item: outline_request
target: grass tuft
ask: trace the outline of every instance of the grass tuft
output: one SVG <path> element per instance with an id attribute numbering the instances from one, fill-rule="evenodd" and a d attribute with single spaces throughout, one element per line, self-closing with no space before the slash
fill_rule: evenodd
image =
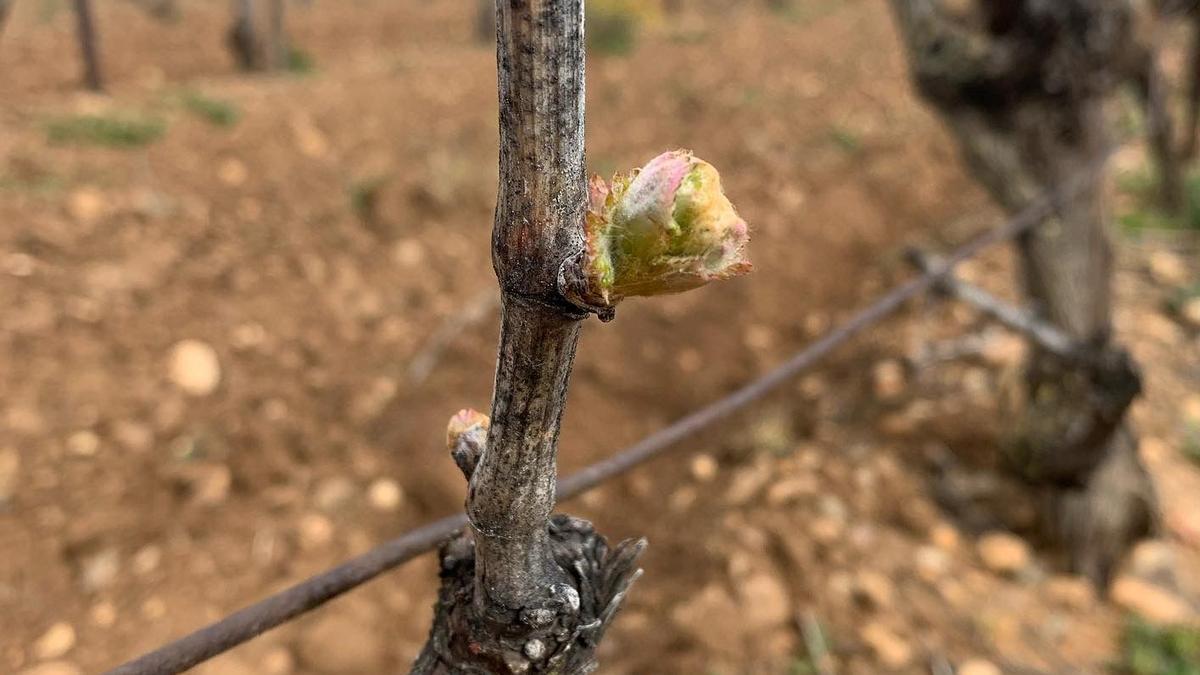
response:
<path id="1" fill-rule="evenodd" d="M 378 215 L 378 204 L 382 188 L 386 185 L 388 178 L 382 175 L 377 175 L 360 179 L 353 182 L 347 188 L 349 202 L 352 210 L 360 220 L 369 222 L 375 220 Z"/>
<path id="2" fill-rule="evenodd" d="M 586 4 L 587 31 L 586 36 L 588 50 L 598 54 L 619 56 L 628 54 L 633 51 L 643 24 L 658 17 L 655 4 L 644 0 L 588 0 Z"/>
<path id="3" fill-rule="evenodd" d="M 211 97 L 197 91 L 186 91 L 181 99 L 183 107 L 190 112 L 211 124 L 220 127 L 233 127 L 240 119 L 241 113 L 234 104 L 228 101 Z"/>
<path id="4" fill-rule="evenodd" d="M 863 143 L 861 137 L 855 132 L 844 127 L 836 126 L 830 129 L 829 136 L 831 141 L 840 149 L 848 154 L 857 154 L 862 148 Z"/>
<path id="5" fill-rule="evenodd" d="M 1114 668 L 1114 672 L 1124 675 L 1200 675 L 1200 629 L 1193 627 L 1155 627 L 1139 619 L 1134 619 L 1126 626 L 1122 642 L 1121 662 Z"/>
<path id="6" fill-rule="evenodd" d="M 285 68 L 290 73 L 298 75 L 306 75 L 315 72 L 316 68 L 316 63 L 315 59 L 311 53 L 300 48 L 296 47 L 289 47 L 286 56 Z"/>
<path id="7" fill-rule="evenodd" d="M 1158 178 L 1155 171 L 1145 169 L 1121 174 L 1116 177 L 1116 188 L 1130 198 L 1128 208 L 1117 216 L 1118 223 L 1126 230 L 1133 232 L 1150 229 L 1200 230 L 1200 172 L 1189 173 L 1184 180 L 1184 193 L 1185 203 L 1181 213 L 1175 214 L 1163 212 L 1158 203 Z"/>
<path id="8" fill-rule="evenodd" d="M 52 144 L 67 145 L 93 145 L 116 148 L 130 148 L 144 146 L 159 139 L 166 131 L 167 125 L 161 118 L 114 115 L 81 115 L 56 118 L 49 121 L 46 125 L 47 138 Z"/>

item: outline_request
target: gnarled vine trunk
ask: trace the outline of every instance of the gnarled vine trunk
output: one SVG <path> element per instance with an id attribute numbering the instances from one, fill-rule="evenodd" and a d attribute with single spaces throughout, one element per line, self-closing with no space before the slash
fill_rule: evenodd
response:
<path id="1" fill-rule="evenodd" d="M 933 0 L 892 0 L 915 80 L 922 96 L 939 111 L 954 133 L 972 172 L 1007 211 L 1019 212 L 1048 191 L 1063 189 L 1066 193 L 1052 217 L 1018 241 L 1023 288 L 1034 309 L 1074 338 L 1089 354 L 1077 364 L 1034 350 L 1028 365 L 1028 398 L 1009 459 L 1022 475 L 1046 493 L 1045 519 L 1069 550 L 1074 567 L 1100 584 L 1106 583 L 1122 554 L 1150 529 L 1155 500 L 1150 480 L 1138 457 L 1135 437 L 1123 415 L 1140 387 L 1131 359 L 1113 342 L 1111 321 L 1113 256 L 1108 235 L 1108 208 L 1100 166 L 1108 152 L 1109 138 L 1103 110 L 1104 99 L 1123 78 L 1132 23 L 1129 8 L 1123 0 L 978 0 L 962 4 Z M 1086 174 L 1093 177 L 1079 189 L 1066 189 Z"/>

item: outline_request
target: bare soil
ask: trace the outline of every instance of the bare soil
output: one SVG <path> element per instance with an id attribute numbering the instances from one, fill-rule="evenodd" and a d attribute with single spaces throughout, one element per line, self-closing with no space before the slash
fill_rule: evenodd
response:
<path id="1" fill-rule="evenodd" d="M 129 2 L 96 3 L 109 96 L 80 93 L 70 13 L 50 3 L 18 2 L 0 41 L 0 515 L 0 672 L 20 672 L 44 661 L 96 673 L 462 505 L 464 484 L 442 447 L 446 419 L 461 407 L 488 407 L 496 337 L 489 236 L 495 195 L 496 107 L 493 47 L 475 41 L 473 2 L 321 2 L 291 13 L 293 41 L 313 57 L 313 73 L 260 76 L 237 74 L 224 47 L 226 5 L 188 0 L 177 23 L 157 23 Z M 1002 438 L 1021 345 L 965 309 L 931 301 L 917 304 L 743 417 L 688 442 L 686 449 L 565 506 L 613 537 L 648 536 L 645 574 L 604 647 L 603 673 L 801 673 L 819 624 L 837 673 L 924 673 L 984 658 L 1006 672 L 1099 673 L 1116 657 L 1123 610 L 1066 574 L 1029 528 L 1034 499 L 985 469 Z M 903 247 L 950 245 L 999 218 L 962 168 L 950 139 L 910 93 L 902 55 L 880 2 L 805 3 L 805 12 L 778 13 L 757 2 L 691 5 L 673 20 L 649 24 L 631 54 L 589 56 L 589 165 L 599 174 L 638 165 L 664 149 L 686 146 L 721 169 L 728 193 L 754 229 L 754 275 L 686 295 L 623 305 L 616 323 L 586 327 L 561 440 L 564 472 L 597 460 L 762 373 L 904 276 Z M 1146 368 L 1149 392 L 1134 414 L 1165 505 L 1161 539 L 1140 550 L 1123 579 L 1152 584 L 1194 617 L 1200 595 L 1200 470 L 1182 456 L 1200 422 L 1200 337 L 1164 307 L 1181 289 L 1200 280 L 1195 236 L 1122 238 L 1119 329 Z M 402 673 L 423 642 L 437 581 L 434 558 L 430 555 L 198 669 L 199 673 Z M 162 121 L 163 137 L 142 147 L 110 148 L 51 141 L 47 125 L 77 114 Z M 971 278 L 1012 297 L 1010 260 L 999 250 L 965 270 Z M 241 118 L 228 128 L 211 123 L 182 101 L 198 95 L 231 104 Z M 469 306 L 484 317 L 431 353 L 439 327 Z M 1026 538 L 1000 541 L 1012 564 L 996 564 L 987 533 L 1000 527 Z M 199 356 L 181 363 L 177 344 L 197 340 Z M 959 349 L 961 358 L 931 358 L 930 346 Z M 411 365 L 433 354 L 427 377 Z"/>

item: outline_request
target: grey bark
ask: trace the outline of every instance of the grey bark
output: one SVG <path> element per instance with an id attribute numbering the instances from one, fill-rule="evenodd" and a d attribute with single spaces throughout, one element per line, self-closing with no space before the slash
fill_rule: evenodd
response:
<path id="1" fill-rule="evenodd" d="M 958 14 L 936 0 L 891 0 L 919 91 L 941 114 L 956 137 L 972 172 L 1004 208 L 1013 213 L 1104 161 L 1109 142 L 1102 103 L 1120 81 L 1131 36 L 1130 7 L 1122 0 L 978 0 Z M 1155 502 L 1151 483 L 1137 455 L 1136 441 L 1123 415 L 1139 386 L 1135 367 L 1111 336 L 1113 254 L 1108 237 L 1108 210 L 1101 177 L 1058 204 L 1055 215 L 1018 242 L 1022 284 L 1028 299 L 1042 317 L 1094 351 L 1086 366 L 1068 362 L 1035 348 L 1028 366 L 1028 404 L 1018 425 L 1010 463 L 1045 495 L 1044 520 L 1070 552 L 1073 567 L 1103 586 L 1123 553 L 1150 529 Z"/>
<path id="2" fill-rule="evenodd" d="M 93 91 L 101 91 L 103 87 L 93 12 L 90 0 L 75 0 L 74 4 L 77 22 L 77 32 L 84 69 L 84 84 Z"/>
<path id="3" fill-rule="evenodd" d="M 244 70 L 259 70 L 263 68 L 261 39 L 258 33 L 254 0 L 233 0 L 233 21 L 227 36 L 227 43 L 239 67 Z"/>
<path id="4" fill-rule="evenodd" d="M 268 0 L 265 4 L 252 0 L 233 0 L 233 20 L 227 36 L 228 45 L 240 68 L 247 71 L 279 70 L 287 66 L 289 48 L 286 27 L 286 0 Z M 265 23 L 265 31 L 261 26 Z"/>
<path id="5" fill-rule="evenodd" d="M 1200 131 L 1200 7 L 1194 7 L 1189 20 L 1192 25 L 1192 40 L 1188 63 L 1187 116 L 1184 126 L 1184 139 L 1182 153 L 1184 158 L 1190 159 L 1195 157 L 1197 146 L 1197 136 Z"/>
<path id="6" fill-rule="evenodd" d="M 1133 50 L 1133 58 L 1129 67 L 1131 79 L 1144 106 L 1148 137 L 1152 156 L 1156 164 L 1159 183 L 1159 201 L 1164 210 L 1176 214 L 1183 208 L 1183 175 L 1180 161 L 1182 152 L 1175 147 L 1174 127 L 1169 101 L 1169 89 L 1159 65 L 1157 45 L 1147 44 L 1139 46 Z"/>
<path id="7" fill-rule="evenodd" d="M 269 69 L 278 70 L 285 68 L 287 64 L 289 47 L 287 43 L 286 24 L 286 0 L 269 0 L 269 34 L 266 47 L 267 53 L 265 60 Z"/>
<path id="8" fill-rule="evenodd" d="M 0 36 L 2 36 L 11 8 L 12 0 L 0 0 Z"/>
<path id="9" fill-rule="evenodd" d="M 586 313 L 565 300 L 557 283 L 564 267 L 574 264 L 583 246 L 582 224 L 587 203 L 584 164 L 584 57 L 582 0 L 502 0 L 497 3 L 498 76 L 500 105 L 500 186 L 493 233 L 493 261 L 502 295 L 501 335 L 489 433 L 483 451 L 459 449 L 453 455 L 469 481 L 466 509 L 471 531 L 442 550 L 442 587 L 429 640 L 414 668 L 414 673 L 584 673 L 594 668 L 594 649 L 638 571 L 635 562 L 645 542 L 627 540 L 613 549 L 584 520 L 550 515 L 555 501 L 557 439 L 580 327 Z"/>

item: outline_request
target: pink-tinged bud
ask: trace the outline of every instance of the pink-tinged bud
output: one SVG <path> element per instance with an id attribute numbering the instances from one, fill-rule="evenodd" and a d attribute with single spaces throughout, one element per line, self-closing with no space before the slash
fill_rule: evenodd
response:
<path id="1" fill-rule="evenodd" d="M 749 236 L 747 223 L 740 218 L 722 191 L 719 174 L 713 166 L 683 150 L 663 153 L 627 176 L 616 175 L 610 185 L 595 176 L 589 186 L 589 206 L 585 226 L 587 243 L 581 283 L 564 285 L 564 292 L 576 302 L 593 309 L 610 309 L 625 297 L 677 293 L 748 272 L 751 267 L 745 256 Z"/>
<path id="2" fill-rule="evenodd" d="M 489 416 L 470 408 L 461 410 L 452 417 L 448 424 L 446 441 L 448 449 L 452 450 L 458 445 L 461 438 L 468 433 L 475 434 L 482 432 L 483 437 L 486 438 L 486 432 L 490 424 Z"/>

